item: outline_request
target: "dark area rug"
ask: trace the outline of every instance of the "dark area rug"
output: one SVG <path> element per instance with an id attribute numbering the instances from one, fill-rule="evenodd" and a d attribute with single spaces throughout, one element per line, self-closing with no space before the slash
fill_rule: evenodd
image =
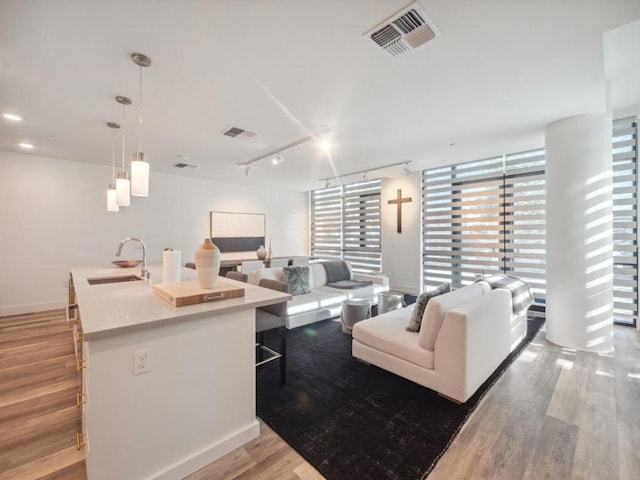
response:
<path id="1" fill-rule="evenodd" d="M 463 405 L 458 405 L 439 396 L 434 392 L 376 367 L 363 364 L 351 357 L 351 337 L 342 332 L 339 320 L 328 320 L 288 331 L 287 385 L 280 386 L 278 362 L 271 362 L 257 372 L 257 415 L 329 480 L 384 479 L 410 480 L 422 478 L 430 471 L 486 391 L 535 335 L 542 323 L 542 319 L 529 319 L 527 338 L 500 366 L 474 396 Z M 277 346 L 277 337 L 272 340 Z"/>

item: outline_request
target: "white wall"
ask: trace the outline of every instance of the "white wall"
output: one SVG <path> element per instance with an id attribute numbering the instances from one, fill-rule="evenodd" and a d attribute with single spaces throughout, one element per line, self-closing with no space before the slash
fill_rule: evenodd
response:
<path id="1" fill-rule="evenodd" d="M 415 172 L 409 175 L 383 179 L 381 197 L 381 209 L 382 231 L 381 235 L 382 251 L 382 272 L 388 276 L 391 290 L 414 294 L 420 293 L 421 283 L 421 172 Z M 411 197 L 411 203 L 402 203 L 402 232 L 397 234 L 397 205 L 387 203 L 397 197 L 397 189 L 402 189 L 402 198 Z"/>
<path id="2" fill-rule="evenodd" d="M 149 198 L 132 198 L 132 204 L 117 213 L 106 212 L 106 189 L 111 177 L 111 167 L 0 151 L 0 307 L 0 316 L 23 313 L 61 307 L 67 299 L 66 281 L 72 266 L 109 266 L 120 241 L 129 236 L 141 238 L 146 243 L 148 262 L 162 262 L 162 250 L 167 247 L 182 251 L 183 262 L 193 261 L 195 249 L 209 233 L 209 210 L 266 213 L 266 232 L 272 243 L 273 255 L 308 255 L 308 194 L 154 173 L 152 168 Z M 126 244 L 121 258 L 141 258 L 141 253 L 134 244 Z"/>

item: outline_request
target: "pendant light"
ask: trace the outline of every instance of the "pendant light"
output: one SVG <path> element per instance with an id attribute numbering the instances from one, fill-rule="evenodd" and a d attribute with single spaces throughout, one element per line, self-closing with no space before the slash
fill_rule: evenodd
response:
<path id="1" fill-rule="evenodd" d="M 117 194 L 115 182 L 115 130 L 120 128 L 119 124 L 112 122 L 108 122 L 107 124 L 112 130 L 112 183 L 108 184 L 107 199 L 107 212 L 119 212 L 119 207 L 116 198 Z"/>
<path id="2" fill-rule="evenodd" d="M 125 110 L 125 106 L 131 104 L 131 100 L 129 98 L 122 96 L 117 96 L 116 101 L 122 105 L 122 170 L 117 175 L 116 180 L 117 202 L 119 206 L 130 206 L 130 183 L 129 176 L 125 166 L 125 134 L 124 130 Z"/>
<path id="3" fill-rule="evenodd" d="M 142 73 L 143 67 L 149 67 L 151 64 L 151 59 L 145 55 L 138 53 L 133 53 L 131 56 L 133 62 L 140 67 L 140 81 L 139 118 L 139 150 L 133 154 L 133 158 L 131 164 L 131 196 L 148 197 L 149 183 L 149 164 L 147 160 L 147 155 L 142 150 L 142 124 L 143 120 L 142 111 Z"/>

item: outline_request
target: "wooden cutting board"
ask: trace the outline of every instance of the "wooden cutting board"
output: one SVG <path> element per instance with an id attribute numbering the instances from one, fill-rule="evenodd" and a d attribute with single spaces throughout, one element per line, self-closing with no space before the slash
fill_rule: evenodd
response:
<path id="1" fill-rule="evenodd" d="M 211 289 L 202 289 L 198 281 L 188 281 L 173 283 L 162 283 L 152 285 L 152 290 L 155 294 L 177 307 L 222 300 L 245 296 L 245 289 L 226 282 L 219 278 L 215 286 Z"/>

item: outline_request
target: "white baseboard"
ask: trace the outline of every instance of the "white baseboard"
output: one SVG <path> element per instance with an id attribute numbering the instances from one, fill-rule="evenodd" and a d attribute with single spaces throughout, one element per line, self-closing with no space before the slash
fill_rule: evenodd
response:
<path id="1" fill-rule="evenodd" d="M 184 478 L 252 440 L 256 438 L 260 435 L 259 421 L 255 420 L 247 427 L 233 433 L 225 438 L 190 456 L 151 477 L 156 480 L 176 480 Z"/>
<path id="2" fill-rule="evenodd" d="M 63 301 L 53 301 L 51 302 L 46 302 L 35 304 L 18 305 L 10 306 L 0 307 L 0 317 L 25 314 L 65 308 L 67 302 Z"/>

